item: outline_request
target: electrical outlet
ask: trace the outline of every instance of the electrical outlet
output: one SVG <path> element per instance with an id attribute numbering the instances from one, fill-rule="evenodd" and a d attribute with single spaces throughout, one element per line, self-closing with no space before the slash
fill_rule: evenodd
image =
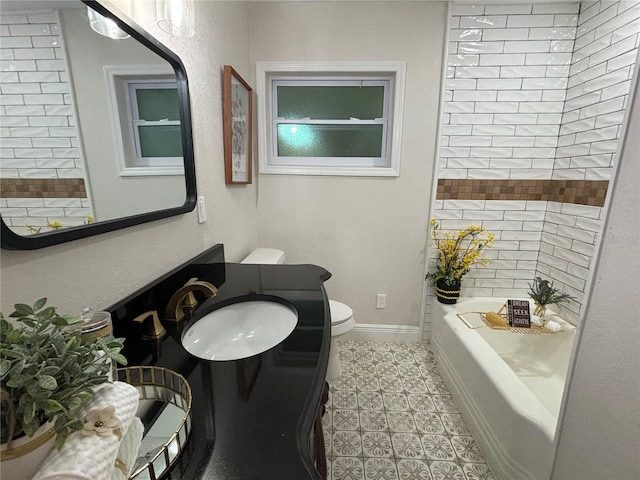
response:
<path id="1" fill-rule="evenodd" d="M 381 309 L 385 309 L 386 307 L 386 294 L 377 294 L 376 297 L 376 308 Z"/>

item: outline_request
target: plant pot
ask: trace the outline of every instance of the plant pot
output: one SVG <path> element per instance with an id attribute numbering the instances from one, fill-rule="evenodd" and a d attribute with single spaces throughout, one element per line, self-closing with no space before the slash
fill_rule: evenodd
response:
<path id="1" fill-rule="evenodd" d="M 35 433 L 32 437 L 23 436 L 11 442 L 11 450 L 6 443 L 0 445 L 0 470 L 2 478 L 14 480 L 30 480 L 37 472 L 49 454 L 54 449 L 55 435 L 54 426 L 53 422 L 49 422 L 42 425 Z"/>
<path id="2" fill-rule="evenodd" d="M 434 286 L 436 296 L 439 302 L 445 304 L 455 304 L 460 296 L 460 292 L 461 282 L 459 281 L 451 285 L 447 284 L 443 279 L 437 280 Z"/>

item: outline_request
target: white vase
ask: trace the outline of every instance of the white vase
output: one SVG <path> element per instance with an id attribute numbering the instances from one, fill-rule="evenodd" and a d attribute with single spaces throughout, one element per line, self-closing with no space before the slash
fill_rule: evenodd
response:
<path id="1" fill-rule="evenodd" d="M 10 450 L 6 443 L 0 445 L 0 478 L 15 480 L 31 480 L 54 447 L 55 439 L 55 433 L 52 421 L 42 425 L 35 433 L 32 437 L 24 436 L 13 441 Z"/>

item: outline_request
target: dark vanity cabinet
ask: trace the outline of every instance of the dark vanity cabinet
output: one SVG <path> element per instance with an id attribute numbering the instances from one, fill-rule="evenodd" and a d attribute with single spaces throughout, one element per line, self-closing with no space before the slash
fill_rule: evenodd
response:
<path id="1" fill-rule="evenodd" d="M 285 479 L 298 480 L 327 478 L 321 417 L 327 397 L 326 373 L 330 341 L 330 317 L 323 282 L 331 276 L 325 269 L 312 265 L 261 265 L 224 263 L 223 247 L 217 246 L 161 278 L 110 308 L 113 317 L 115 334 L 127 337 L 124 354 L 132 364 L 162 366 L 178 372 L 188 380 L 192 391 L 192 433 L 185 450 L 167 478 L 176 479 Z M 298 313 L 298 322 L 292 333 L 279 344 L 263 353 L 239 360 L 229 361 L 202 360 L 191 355 L 181 346 L 181 334 L 202 315 L 221 307 L 239 301 L 275 298 L 288 303 Z M 174 292 L 193 277 L 209 282 L 218 288 L 217 296 L 206 299 L 195 295 L 199 303 L 192 318 L 180 326 L 164 323 L 167 333 L 158 343 L 146 336 L 144 325 L 135 323 L 132 319 L 155 309 L 162 322 L 167 302 Z"/>

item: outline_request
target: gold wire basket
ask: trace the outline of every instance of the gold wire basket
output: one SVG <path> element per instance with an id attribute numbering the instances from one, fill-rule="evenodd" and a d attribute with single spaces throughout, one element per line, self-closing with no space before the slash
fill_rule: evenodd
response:
<path id="1" fill-rule="evenodd" d="M 136 366 L 118 369 L 118 379 L 137 387 L 140 393 L 141 406 L 145 400 L 164 402 L 163 411 L 171 406 L 172 410 L 179 411 L 182 417 L 174 431 L 161 445 L 149 452 L 143 457 L 139 457 L 129 478 L 140 480 L 160 480 L 178 460 L 186 445 L 192 429 L 191 409 L 192 405 L 192 395 L 190 387 L 186 379 L 176 372 L 165 368 L 153 366 Z M 146 430 L 145 437 L 150 432 Z M 157 419 L 161 419 L 162 412 Z"/>

